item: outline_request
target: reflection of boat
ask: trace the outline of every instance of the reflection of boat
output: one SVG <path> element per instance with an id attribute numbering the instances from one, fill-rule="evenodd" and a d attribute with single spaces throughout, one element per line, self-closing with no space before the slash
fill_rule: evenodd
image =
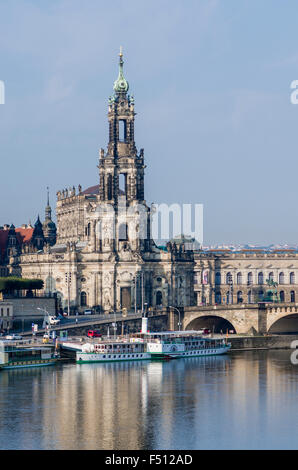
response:
<path id="1" fill-rule="evenodd" d="M 18 342 L 0 341 L 0 369 L 12 369 L 19 368 L 38 367 L 56 364 L 57 358 L 51 348 L 40 346 L 31 346 L 25 342 Z"/>
<path id="2" fill-rule="evenodd" d="M 168 331 L 170 332 L 139 333 L 116 339 L 112 341 L 108 338 L 100 338 L 98 342 L 86 343 L 82 346 L 81 351 L 77 351 L 76 356 L 77 363 L 96 362 L 130 361 L 154 359 L 160 359 L 164 360 L 178 358 L 201 357 L 224 354 L 230 349 L 231 344 L 227 343 L 225 339 L 208 338 L 201 335 L 196 331 Z"/>

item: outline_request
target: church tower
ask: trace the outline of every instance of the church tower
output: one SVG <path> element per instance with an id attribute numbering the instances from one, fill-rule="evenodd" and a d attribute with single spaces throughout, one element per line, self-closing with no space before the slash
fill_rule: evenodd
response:
<path id="1" fill-rule="evenodd" d="M 140 254 L 150 249 L 150 225 L 149 221 L 150 211 L 144 199 L 144 152 L 142 148 L 138 154 L 134 138 L 134 122 L 135 118 L 134 99 L 128 93 L 129 85 L 123 74 L 123 56 L 120 49 L 119 70 L 118 78 L 114 83 L 114 94 L 109 100 L 108 122 L 109 126 L 109 139 L 106 153 L 101 148 L 98 168 L 100 174 L 99 197 L 100 203 L 107 205 L 113 209 L 113 221 L 107 216 L 101 218 L 103 239 L 102 252 L 116 252 L 120 257 L 127 259 L 135 253 Z M 110 233 L 105 237 L 104 233 Z M 113 224 L 113 230 L 110 229 Z"/>
<path id="2" fill-rule="evenodd" d="M 100 154 L 99 166 L 100 174 L 100 200 L 110 203 L 117 207 L 119 196 L 124 196 L 127 202 L 136 201 L 140 203 L 144 203 L 144 153 L 142 148 L 138 155 L 134 139 L 134 120 L 135 116 L 134 105 L 134 100 L 132 96 L 128 95 L 129 85 L 124 76 L 123 69 L 123 55 L 121 50 L 119 56 L 119 74 L 117 79 L 114 83 L 114 94 L 109 100 L 109 110 L 108 114 L 109 128 L 109 139 L 108 148 L 106 154 L 102 148 Z"/>

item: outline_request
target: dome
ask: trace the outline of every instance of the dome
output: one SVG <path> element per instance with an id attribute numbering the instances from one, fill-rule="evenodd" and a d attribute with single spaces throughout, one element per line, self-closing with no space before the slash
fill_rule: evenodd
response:
<path id="1" fill-rule="evenodd" d="M 114 83 L 114 91 L 117 93 L 127 93 L 129 88 L 129 84 L 125 78 L 123 74 L 123 55 L 121 49 L 119 54 L 120 58 L 119 65 L 119 74 L 117 79 Z"/>

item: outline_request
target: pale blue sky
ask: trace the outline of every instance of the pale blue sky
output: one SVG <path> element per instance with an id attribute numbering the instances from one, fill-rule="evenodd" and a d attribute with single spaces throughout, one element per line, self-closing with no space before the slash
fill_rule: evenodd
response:
<path id="1" fill-rule="evenodd" d="M 107 106 L 118 71 L 118 54 L 120 44 L 124 50 L 124 68 L 136 105 L 136 142 L 139 149 L 144 147 L 146 162 L 146 198 L 148 203 L 204 203 L 204 244 L 226 242 L 283 243 L 298 243 L 298 220 L 296 214 L 298 195 L 297 178 L 298 168 L 297 153 L 298 107 L 290 103 L 290 83 L 298 77 L 298 3 L 292 0 L 150 0 L 116 0 L 112 2 L 95 0 L 0 0 L 0 80 L 4 80 L 6 88 L 6 105 L 0 105 L 0 147 L 1 151 L 0 224 L 34 222 L 38 213 L 43 217 L 46 200 L 46 186 L 50 186 L 52 207 L 54 208 L 57 190 L 74 185 L 90 186 L 98 183 L 97 165 L 99 148 L 108 145 Z"/>

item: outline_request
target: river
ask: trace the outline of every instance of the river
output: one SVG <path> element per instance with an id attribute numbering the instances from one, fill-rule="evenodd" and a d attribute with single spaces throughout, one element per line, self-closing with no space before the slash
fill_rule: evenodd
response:
<path id="1" fill-rule="evenodd" d="M 0 449 L 103 449 L 107 450 L 174 449 L 184 450 L 203 449 L 298 449 L 298 365 L 293 365 L 290 360 L 291 350 L 267 351 L 233 352 L 227 355 L 175 360 L 168 362 L 132 362 L 78 365 L 73 363 L 41 368 L 0 371 Z"/>

